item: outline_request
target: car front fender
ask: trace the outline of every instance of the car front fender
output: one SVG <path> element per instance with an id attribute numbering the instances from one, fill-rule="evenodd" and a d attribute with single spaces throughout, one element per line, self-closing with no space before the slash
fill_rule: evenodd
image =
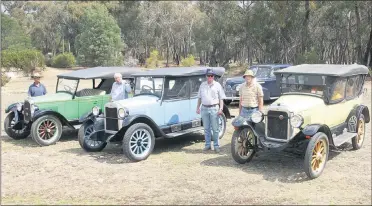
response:
<path id="1" fill-rule="evenodd" d="M 127 116 L 123 121 L 122 127 L 121 131 L 125 130 L 126 131 L 129 127 L 130 126 L 136 123 L 144 123 L 150 126 L 154 132 L 155 136 L 159 137 L 160 136 L 166 136 L 165 134 L 159 127 L 149 116 L 145 115 L 129 115 L 131 116 Z"/>
<path id="2" fill-rule="evenodd" d="M 11 111 L 16 111 L 17 109 L 17 104 L 21 103 L 19 104 L 21 104 L 23 108 L 23 103 L 19 102 L 17 103 L 14 103 L 10 105 L 5 109 L 5 113 L 7 113 Z"/>
<path id="3" fill-rule="evenodd" d="M 65 125 L 71 127 L 69 128 L 74 128 L 68 121 L 64 116 L 57 112 L 52 110 L 36 110 L 32 118 L 32 122 L 34 122 L 39 118 L 46 115 L 52 115 L 56 117 L 61 121 L 62 125 Z"/>
<path id="4" fill-rule="evenodd" d="M 330 128 L 326 125 L 322 124 L 310 124 L 306 126 L 300 131 L 306 136 L 310 136 L 310 137 L 314 136 L 317 132 L 322 132 L 326 134 L 330 142 L 330 144 L 333 144 L 333 140 L 332 135 Z"/>

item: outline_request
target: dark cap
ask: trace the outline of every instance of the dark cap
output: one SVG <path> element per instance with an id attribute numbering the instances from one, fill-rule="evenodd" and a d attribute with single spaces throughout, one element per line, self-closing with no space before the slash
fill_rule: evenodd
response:
<path id="1" fill-rule="evenodd" d="M 214 71 L 212 70 L 214 69 L 207 69 L 206 71 L 206 75 L 215 75 Z"/>

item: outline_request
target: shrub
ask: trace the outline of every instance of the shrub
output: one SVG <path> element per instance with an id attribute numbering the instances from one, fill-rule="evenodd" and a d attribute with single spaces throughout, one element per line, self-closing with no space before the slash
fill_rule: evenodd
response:
<path id="1" fill-rule="evenodd" d="M 21 71 L 26 75 L 30 74 L 34 69 L 40 68 L 45 69 L 45 66 L 44 57 L 40 51 L 36 50 L 31 50 L 27 49 L 25 50 L 21 50 L 17 51 L 13 50 L 3 50 L 1 53 L 1 66 L 7 70 L 10 70 L 11 68 L 15 68 Z"/>
<path id="2" fill-rule="evenodd" d="M 6 75 L 5 76 L 5 72 L 0 72 L 2 73 L 1 76 L 1 87 L 5 85 L 5 84 L 9 82 L 10 78 Z"/>
<path id="3" fill-rule="evenodd" d="M 158 67 L 159 61 L 159 54 L 157 50 L 153 50 L 150 54 L 150 56 L 146 61 L 146 68 L 153 68 Z"/>
<path id="4" fill-rule="evenodd" d="M 181 64 L 180 62 L 181 66 L 183 66 L 188 67 L 193 66 L 195 65 L 195 61 L 194 56 L 189 54 L 187 57 L 188 58 L 182 58 L 181 60 Z"/>
<path id="5" fill-rule="evenodd" d="M 75 58 L 72 53 L 62 53 L 52 58 L 52 66 L 58 68 L 69 68 L 74 66 L 76 62 L 75 59 Z"/>

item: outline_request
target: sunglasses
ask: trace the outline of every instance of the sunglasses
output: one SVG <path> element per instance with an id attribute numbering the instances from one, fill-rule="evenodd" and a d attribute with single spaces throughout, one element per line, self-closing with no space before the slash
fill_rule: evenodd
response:
<path id="1" fill-rule="evenodd" d="M 214 77 L 214 75 L 207 75 L 207 77 Z"/>

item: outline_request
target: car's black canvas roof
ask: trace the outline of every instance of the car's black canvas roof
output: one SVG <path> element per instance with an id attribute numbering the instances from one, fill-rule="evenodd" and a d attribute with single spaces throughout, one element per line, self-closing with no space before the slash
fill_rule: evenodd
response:
<path id="1" fill-rule="evenodd" d="M 57 77 L 61 78 L 78 79 L 85 79 L 106 78 L 114 78 L 114 74 L 117 73 L 121 73 L 123 77 L 130 77 L 135 73 L 139 73 L 144 70 L 144 68 L 136 67 L 94 67 L 92 68 L 82 69 L 57 75 Z"/>
<path id="2" fill-rule="evenodd" d="M 273 72 L 276 74 L 303 74 L 316 75 L 333 76 L 337 76 L 342 77 L 355 75 L 362 74 L 368 74 L 368 69 L 367 67 L 363 65 L 353 64 L 349 65 L 335 64 L 302 64 L 300 65 L 292 66 Z"/>
<path id="3" fill-rule="evenodd" d="M 133 74 L 133 76 L 152 76 L 156 77 L 173 76 L 188 76 L 201 75 L 205 75 L 207 69 L 213 69 L 214 73 L 219 76 L 222 76 L 225 72 L 225 68 L 221 67 L 167 67 L 165 68 L 160 68 L 138 73 Z"/>

